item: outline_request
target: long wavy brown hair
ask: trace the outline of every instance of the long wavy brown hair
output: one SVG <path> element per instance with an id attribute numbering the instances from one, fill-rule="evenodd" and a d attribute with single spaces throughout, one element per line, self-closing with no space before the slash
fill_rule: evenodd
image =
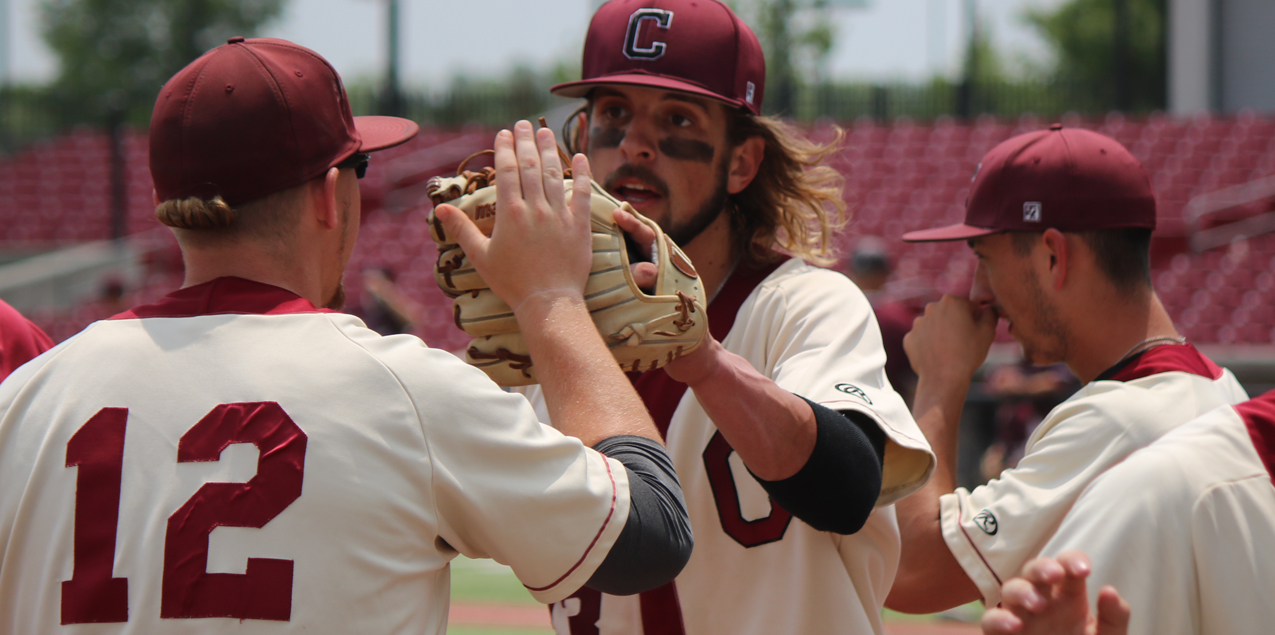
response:
<path id="1" fill-rule="evenodd" d="M 737 146 L 752 136 L 761 137 L 765 143 L 764 156 L 756 176 L 744 190 L 729 197 L 733 234 L 738 242 L 740 253 L 753 262 L 771 261 L 786 253 L 820 265 L 830 265 L 836 261 L 834 238 L 850 219 L 842 195 L 844 179 L 840 172 L 821 164 L 827 156 L 838 150 L 846 133 L 839 127 L 834 127 L 834 139 L 822 144 L 811 140 L 777 118 L 756 116 L 737 110 L 728 125 L 728 141 Z"/>
<path id="2" fill-rule="evenodd" d="M 834 138 L 825 144 L 812 141 L 790 125 L 772 117 L 755 116 L 743 110 L 728 110 L 728 140 L 735 148 L 751 137 L 761 137 L 765 143 L 764 156 L 755 178 L 744 190 L 728 197 L 728 208 L 739 253 L 751 263 L 772 262 L 788 254 L 825 267 L 836 262 L 835 235 L 848 223 L 849 217 L 842 195 L 844 179 L 836 170 L 822 164 L 825 158 L 839 149 L 845 136 L 844 130 L 834 125 Z M 565 121 L 562 137 L 571 152 L 580 152 L 580 125 L 588 116 L 591 104 L 585 104 Z"/>

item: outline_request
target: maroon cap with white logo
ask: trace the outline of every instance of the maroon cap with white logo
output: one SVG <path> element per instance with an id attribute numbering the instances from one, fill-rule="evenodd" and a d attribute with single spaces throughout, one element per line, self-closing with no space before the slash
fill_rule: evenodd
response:
<path id="1" fill-rule="evenodd" d="M 1050 129 L 1016 136 L 998 145 L 985 155 L 975 175 L 967 201 L 965 223 L 904 234 L 903 240 L 910 242 L 961 240 L 1008 231 L 1042 231 L 1049 228 L 1072 232 L 1125 228 L 1154 228 L 1156 224 L 1156 202 L 1150 180 L 1140 164 L 1120 143 L 1104 135 L 1083 129 L 1066 129 L 1055 123 Z"/>
<path id="2" fill-rule="evenodd" d="M 228 205 L 239 205 L 313 180 L 356 152 L 370 152 L 401 144 L 416 135 L 418 127 L 413 121 L 390 117 L 353 117 L 339 76 L 326 60 L 310 49 L 279 39 L 247 39 L 237 36 L 191 63 L 168 81 L 159 94 L 152 116 L 149 137 L 151 171 L 157 196 L 161 201 L 194 197 L 208 200 L 220 195 Z"/>
<path id="3" fill-rule="evenodd" d="M 570 97 L 582 97 L 599 84 L 624 84 L 680 91 L 712 98 L 759 114 L 764 93 L 765 63 L 761 47 L 752 30 L 719 0 L 612 0 L 600 8 L 591 21 L 584 48 L 581 80 L 551 87 L 552 94 Z"/>

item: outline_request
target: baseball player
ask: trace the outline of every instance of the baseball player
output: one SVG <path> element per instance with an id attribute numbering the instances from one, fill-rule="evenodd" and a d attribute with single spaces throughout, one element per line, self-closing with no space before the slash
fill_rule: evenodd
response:
<path id="1" fill-rule="evenodd" d="M 1275 616 L 1271 595 L 1275 585 L 1275 570 L 1267 562 L 1275 544 L 1275 391 L 1238 405 L 1218 408 L 1168 433 L 1099 477 L 1083 492 L 1041 553 L 1049 555 L 1083 548 L 1093 560 L 1091 580 L 1118 588 L 1133 609 L 1128 631 L 1134 634 L 1197 635 L 1209 633 L 1256 634 L 1270 632 Z"/>
<path id="2" fill-rule="evenodd" d="M 0 301 L 0 381 L 25 363 L 52 347 L 54 344 L 51 338 L 7 303 Z"/>
<path id="3" fill-rule="evenodd" d="M 550 604 L 586 585 L 616 593 L 634 593 L 671 580 L 690 555 L 690 534 L 679 487 L 651 420 L 594 328 L 582 296 L 591 261 L 588 163 L 576 157 L 574 191 L 565 193 L 553 135 L 522 122 L 495 141 L 501 215 L 488 239 L 455 207 L 437 212 L 494 290 L 513 307 L 537 366 L 558 431 L 540 423 L 524 398 L 501 391 L 481 372 L 411 336 L 383 337 L 341 312 L 341 279 L 359 228 L 359 185 L 371 152 L 404 142 L 416 133 L 416 124 L 396 118 L 353 118 L 338 74 L 315 52 L 282 40 L 234 38 L 190 64 L 163 86 L 151 121 L 150 152 L 159 219 L 173 228 L 187 265 L 184 287 L 161 300 L 95 324 L 16 372 L 0 389 L 0 633 L 214 633 L 444 633 L 447 620 L 449 561 L 459 553 L 506 562 L 536 598 Z"/>
<path id="4" fill-rule="evenodd" d="M 985 635 L 1127 635 L 1130 618 L 1130 606 L 1111 585 L 1100 587 L 1094 611 L 1089 610 L 1086 579 L 1093 570 L 1089 561 L 1083 552 L 1070 551 L 1059 554 L 1057 558 L 1041 557 L 1031 561 L 1023 567 L 1022 577 L 1011 578 L 1002 588 L 1002 605 L 986 610 L 982 619 L 982 628 Z"/>
<path id="5" fill-rule="evenodd" d="M 705 284 L 711 335 L 694 353 L 632 378 L 665 438 L 685 492 L 697 544 L 689 564 L 672 585 L 630 598 L 584 591 L 552 606 L 554 628 L 562 634 L 715 634 L 852 632 L 881 633 L 880 610 L 900 549 L 892 503 L 923 484 L 933 462 L 927 444 L 885 376 L 880 334 L 865 296 L 843 275 L 804 263 L 803 258 L 827 262 L 826 248 L 840 203 L 839 177 L 817 163 L 826 151 L 759 113 L 764 93 L 764 62 L 756 36 L 723 4 L 715 0 L 615 0 L 602 6 L 592 19 L 584 48 L 582 80 L 553 87 L 554 94 L 585 98 L 575 138 L 607 190 L 659 224 L 691 257 Z M 526 391 L 542 416 L 548 416 L 544 390 Z M 641 238 L 642 226 L 619 216 L 625 228 Z"/>
<path id="6" fill-rule="evenodd" d="M 999 144 L 983 158 L 971 187 L 964 224 L 906 234 L 904 240 L 967 240 L 979 259 L 969 299 L 948 296 L 928 306 L 904 344 L 919 379 L 913 413 L 938 454 L 940 469 L 923 490 L 898 505 L 905 554 L 887 606 L 907 612 L 933 612 L 982 598 L 991 607 L 999 602 L 1001 584 L 1039 553 L 1085 486 L 1105 470 L 1172 429 L 1209 410 L 1248 398 L 1231 373 L 1215 365 L 1179 336 L 1149 282 L 1149 239 L 1155 223 L 1155 200 L 1148 178 L 1137 161 L 1118 142 L 1093 132 L 1059 126 L 1018 136 Z M 1064 362 L 1084 386 L 1070 398 L 1049 412 L 1029 438 L 1018 466 L 972 491 L 955 488 L 957 425 L 970 380 L 985 358 L 999 318 L 1004 318 L 1028 361 L 1039 366 Z"/>

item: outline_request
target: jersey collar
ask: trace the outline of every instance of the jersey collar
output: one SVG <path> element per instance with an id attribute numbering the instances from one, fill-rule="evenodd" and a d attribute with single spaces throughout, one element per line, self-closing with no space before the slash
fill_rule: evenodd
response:
<path id="1" fill-rule="evenodd" d="M 1098 376 L 1094 381 L 1104 380 L 1126 382 L 1156 374 L 1171 372 L 1185 372 L 1216 380 L 1222 376 L 1222 369 L 1200 353 L 1195 347 L 1189 344 L 1167 344 L 1148 349 L 1121 361 Z"/>
<path id="2" fill-rule="evenodd" d="M 332 313 L 336 311 L 317 308 L 309 301 L 288 290 L 272 285 L 236 277 L 221 277 L 205 283 L 177 290 L 169 294 L 154 304 L 139 306 L 109 319 L 116 320 L 151 318 L 180 318 L 213 315 L 240 314 L 245 315 L 278 315 L 312 313 Z"/>
<path id="3" fill-rule="evenodd" d="M 1234 406 L 1234 408 L 1245 424 L 1256 451 L 1275 484 L 1275 389 L 1258 397 Z"/>

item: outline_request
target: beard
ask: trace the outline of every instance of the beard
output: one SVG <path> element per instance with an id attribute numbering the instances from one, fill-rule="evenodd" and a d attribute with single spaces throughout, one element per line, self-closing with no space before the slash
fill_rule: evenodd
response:
<path id="1" fill-rule="evenodd" d="M 359 221 L 353 218 L 352 206 L 347 202 L 340 216 L 340 240 L 337 250 L 337 258 L 341 259 L 341 271 L 336 288 L 330 297 L 324 304 L 323 308 L 340 311 L 344 308 L 346 300 L 346 294 L 343 283 L 344 269 L 348 261 L 347 246 L 351 241 L 350 231 L 351 223 Z"/>
<path id="2" fill-rule="evenodd" d="M 721 157 L 721 163 L 714 176 L 713 182 L 714 190 L 708 200 L 689 218 L 681 222 L 675 221 L 672 217 L 668 185 L 650 169 L 642 165 L 624 164 L 608 175 L 602 184 L 605 190 L 615 195 L 615 183 L 626 178 L 638 178 L 650 186 L 670 204 L 669 218 L 659 224 L 661 228 L 679 247 L 684 247 L 697 237 L 725 211 L 728 198 L 729 162 L 726 157 Z"/>
<path id="3" fill-rule="evenodd" d="M 713 194 L 709 198 L 689 219 L 680 223 L 675 223 L 670 219 L 669 223 L 670 227 L 663 228 L 668 236 L 678 245 L 683 247 L 687 245 L 697 237 L 724 212 L 729 195 L 728 191 L 729 167 L 728 162 L 722 161 L 721 166 L 716 175 Z"/>
<path id="4" fill-rule="evenodd" d="M 337 286 L 331 297 L 325 302 L 322 308 L 340 311 L 344 308 L 346 300 L 346 294 L 342 280 Z"/>
<path id="5" fill-rule="evenodd" d="M 1045 295 L 1037 279 L 1028 271 L 1024 279 L 1029 302 L 1032 308 L 1032 334 L 1023 333 L 1023 329 L 1019 328 L 1019 342 L 1023 350 L 1023 358 L 1034 366 L 1047 366 L 1065 361 L 1069 355 L 1069 339 L 1055 307 Z"/>

